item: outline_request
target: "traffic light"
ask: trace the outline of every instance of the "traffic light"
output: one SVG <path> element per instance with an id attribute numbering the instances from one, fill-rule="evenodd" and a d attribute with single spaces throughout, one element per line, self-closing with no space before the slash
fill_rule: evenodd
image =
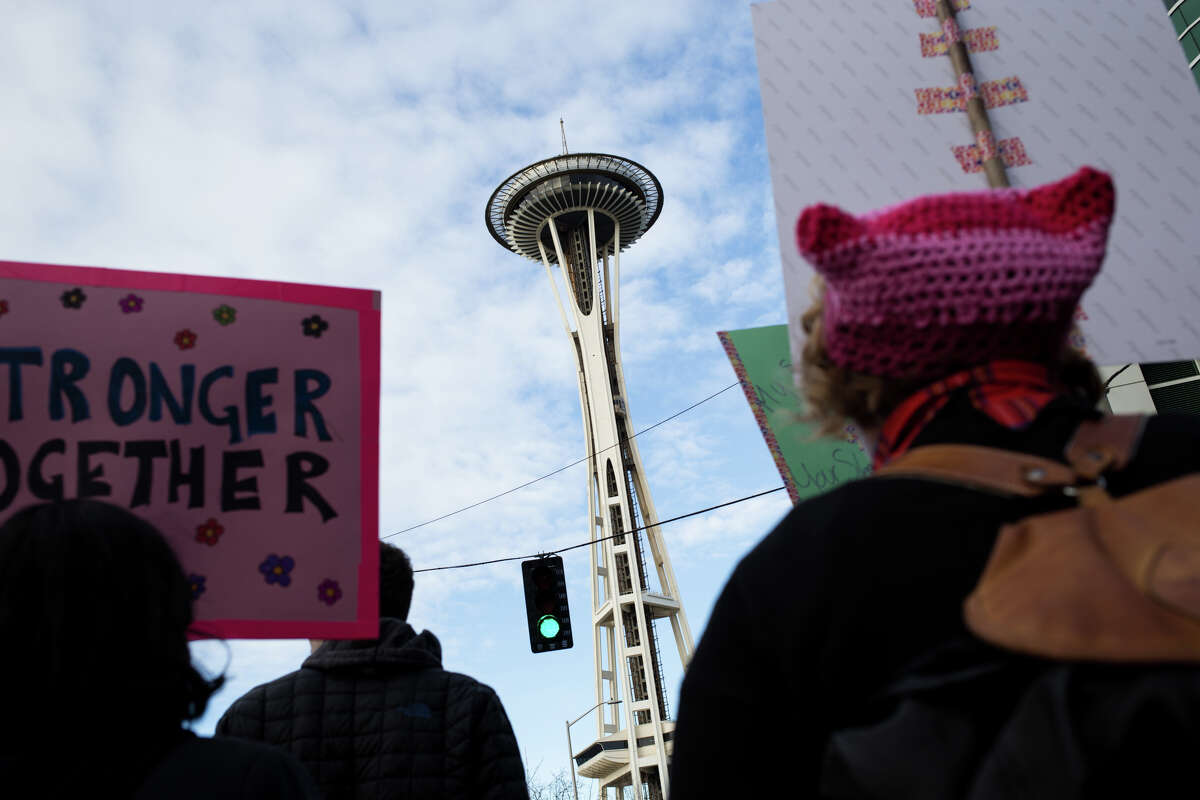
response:
<path id="1" fill-rule="evenodd" d="M 560 556 L 550 556 L 521 562 L 531 649 L 534 653 L 571 648 L 573 644 L 563 563 Z"/>

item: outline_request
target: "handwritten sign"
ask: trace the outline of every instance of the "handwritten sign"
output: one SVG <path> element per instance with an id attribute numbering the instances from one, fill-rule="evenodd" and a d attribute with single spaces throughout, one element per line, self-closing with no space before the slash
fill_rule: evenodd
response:
<path id="1" fill-rule="evenodd" d="M 230 638 L 363 638 L 377 635 L 378 542 L 379 294 L 371 291 L 293 284 L 0 261 L 0 521 L 30 503 L 65 498 L 92 498 L 123 506 L 153 523 L 168 537 L 193 585 L 198 631 Z"/>
<path id="2" fill-rule="evenodd" d="M 814 437 L 814 425 L 801 421 L 806 407 L 794 388 L 787 325 L 778 325 L 718 333 L 793 502 L 798 502 L 870 472 L 870 461 L 855 425 L 846 425 L 844 439 Z"/>

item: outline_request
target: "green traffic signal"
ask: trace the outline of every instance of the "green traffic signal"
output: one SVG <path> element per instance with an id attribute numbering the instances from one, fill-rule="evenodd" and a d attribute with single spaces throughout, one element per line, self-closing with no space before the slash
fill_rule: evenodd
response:
<path id="1" fill-rule="evenodd" d="M 568 604 L 566 582 L 561 556 L 553 555 L 528 560 L 521 563 L 528 626 L 527 630 L 532 653 L 552 652 L 573 647 L 572 628 Z"/>
<path id="2" fill-rule="evenodd" d="M 561 626 L 557 618 L 552 615 L 547 614 L 542 616 L 538 621 L 537 626 L 539 634 L 546 639 L 554 639 L 559 635 Z"/>

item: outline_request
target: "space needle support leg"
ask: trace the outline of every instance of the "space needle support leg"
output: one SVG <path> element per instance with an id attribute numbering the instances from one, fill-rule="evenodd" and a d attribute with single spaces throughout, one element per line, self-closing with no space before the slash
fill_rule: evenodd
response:
<path id="1" fill-rule="evenodd" d="M 594 461 L 590 458 L 586 474 L 588 505 L 589 562 L 590 572 L 589 584 L 592 602 L 592 615 L 595 616 L 600 607 L 601 574 L 608 571 L 599 569 L 599 560 L 603 558 L 602 550 L 598 557 L 597 549 L 602 544 L 595 540 L 604 533 L 597 530 L 598 490 L 597 479 L 593 471 Z M 602 668 L 602 644 L 600 630 L 593 624 L 593 652 L 595 676 L 595 694 L 597 707 L 604 702 L 604 682 Z M 597 713 L 598 731 L 602 731 L 603 709 Z M 580 386 L 581 406 L 585 398 L 581 382 Z M 589 435 L 588 447 L 590 452 L 594 445 Z"/>
<path id="2" fill-rule="evenodd" d="M 626 712 L 627 719 L 626 723 L 630 732 L 630 774 L 632 786 L 635 796 L 640 796 L 640 769 L 636 757 L 636 719 L 632 709 L 634 696 L 631 681 L 631 676 L 626 663 L 621 666 L 631 684 L 626 687 L 630 701 L 627 705 Z M 619 321 L 620 243 L 620 222 L 614 219 L 614 235 L 612 249 L 614 256 L 614 279 L 611 286 L 611 291 L 606 291 L 606 299 L 611 295 L 611 315 L 610 319 L 613 329 L 615 347 Z M 620 617 L 619 598 L 614 604 L 614 634 Z M 620 652 L 620 657 L 624 660 L 624 653 Z"/>
<path id="3" fill-rule="evenodd" d="M 626 724 L 629 759 L 629 773 L 634 796 L 641 797 L 642 776 L 637 750 L 637 722 L 634 710 L 634 695 L 623 631 L 615 636 L 617 647 L 614 660 L 621 665 L 613 664 L 614 675 L 625 675 L 622 690 L 628 693 L 629 702 L 625 703 Z M 594 214 L 590 208 L 588 215 L 590 259 L 591 263 L 587 266 L 595 282 L 599 280 L 595 255 Z M 614 552 L 611 539 L 604 543 L 606 565 L 609 575 L 609 588 L 613 587 L 617 573 Z M 622 617 L 622 606 L 619 589 L 613 595 L 613 628 L 615 633 Z M 551 232 L 560 266 L 567 263 L 555 225 L 551 222 Z M 621 511 L 622 522 L 625 530 L 632 531 L 632 517 L 627 504 L 622 504 Z M 576 294 L 572 293 L 573 308 L 582 328 L 585 323 L 585 316 L 578 304 Z M 641 603 L 634 601 L 639 626 L 648 632 Z M 602 462 L 598 455 L 592 456 L 598 482 L 605 471 L 599 466 Z M 606 385 L 600 391 L 611 400 L 611 387 Z M 605 517 L 607 526 L 605 530 L 611 533 L 611 511 Z M 607 445 L 607 440 L 603 445 L 598 441 L 596 446 L 616 446 L 617 442 Z M 634 595 L 638 595 L 638 583 L 634 580 Z M 600 310 L 594 307 L 593 311 L 599 318 Z M 597 320 L 587 324 L 599 324 Z M 660 757 L 660 764 L 666 762 Z"/>
<path id="4" fill-rule="evenodd" d="M 570 338 L 572 331 L 570 327 L 566 316 L 565 311 L 557 285 L 553 278 L 552 273 L 545 248 L 539 240 L 538 245 L 543 265 L 548 279 L 554 294 L 564 329 Z M 549 224 L 553 226 L 552 220 Z"/>
<path id="5" fill-rule="evenodd" d="M 603 500 L 596 504 L 600 491 L 600 478 L 598 473 L 592 471 L 596 468 L 597 462 L 594 457 L 590 461 L 589 470 L 592 474 L 589 483 L 589 513 L 591 534 L 588 539 L 594 543 L 589 548 L 592 566 L 593 615 L 598 611 L 597 581 L 597 547 L 600 547 L 600 560 L 604 557 L 603 543 L 595 541 L 597 532 L 595 522 L 596 506 L 604 506 Z M 597 676 L 596 691 L 596 700 L 598 705 L 604 701 L 601 662 L 602 633 L 593 625 L 595 671 Z M 588 209 L 589 235 L 589 257 L 595 263 L 595 230 L 593 209 Z M 598 730 L 603 732 L 603 710 L 598 716 Z M 607 582 L 607 567 L 606 570 L 606 599 L 609 595 L 611 586 Z M 615 610 L 617 606 L 614 600 L 614 627 L 616 618 Z M 587 405 L 586 398 L 581 396 L 581 403 Z M 603 526 L 599 533 L 603 536 Z"/>
<path id="6" fill-rule="evenodd" d="M 572 308 L 578 320 L 583 316 L 576 297 L 576 292 L 572 286 L 570 278 L 567 274 L 569 263 L 565 256 L 555 222 L 552 216 L 547 223 L 551 234 L 556 254 L 560 268 L 563 272 Z"/>
<path id="7" fill-rule="evenodd" d="M 636 750 L 636 725 L 632 708 L 632 691 L 627 687 L 623 687 L 625 691 L 629 691 L 630 702 L 625 703 L 629 736 L 630 758 L 630 772 L 635 794 L 640 794 L 641 782 Z M 617 663 L 609 664 L 615 675 L 628 674 L 627 661 L 624 653 L 623 640 L 620 636 L 615 636 L 616 652 L 610 651 Z M 610 540 L 602 543 L 605 560 L 608 588 L 612 591 L 615 580 L 616 570 L 613 552 Z M 559 264 L 565 273 L 568 264 L 552 217 L 549 226 Z M 619 592 L 613 592 L 613 625 L 614 633 L 620 617 Z M 575 293 L 571 290 L 570 295 L 572 307 L 577 319 L 583 324 L 584 316 L 577 302 Z M 592 468 L 599 481 L 601 473 L 596 449 L 592 449 Z M 597 448 L 601 445 L 593 439 L 590 447 Z M 580 369 L 586 380 L 586 369 L 580 363 Z M 608 526 L 608 516 L 606 513 L 604 525 Z"/>
<path id="8" fill-rule="evenodd" d="M 595 466 L 592 462 L 585 477 L 587 486 L 589 540 L 596 540 L 596 506 L 595 495 L 598 490 L 596 483 Z M 568 342 L 573 341 L 574 335 L 569 325 L 562 300 L 552 273 L 545 248 L 539 238 L 538 245 L 540 256 L 557 303 L 564 329 L 568 335 Z M 586 379 L 582 364 L 577 364 L 580 400 L 588 452 L 593 452 L 595 447 L 584 387 Z M 596 548 L 602 545 L 595 543 L 589 549 L 591 572 L 589 583 L 591 589 L 593 614 L 598 606 L 598 596 L 600 573 L 598 569 Z M 594 632 L 594 653 L 596 680 L 596 701 L 599 705 L 603 700 L 603 674 L 601 670 L 601 637 Z M 603 736 L 603 708 L 598 716 L 598 735 Z M 556 245 L 558 244 L 552 218 L 549 222 Z M 578 351 L 572 346 L 572 358 L 578 361 Z M 560 266 L 563 262 L 561 248 L 557 248 Z M 606 582 L 605 593 L 607 597 L 609 590 Z M 608 569 L 603 571 L 607 580 Z"/>
<path id="9" fill-rule="evenodd" d="M 613 630 L 615 630 L 619 616 L 619 601 L 613 587 L 614 577 L 617 573 L 613 558 L 611 541 L 601 542 L 601 552 L 604 556 L 606 595 L 613 597 Z M 618 666 L 618 662 L 624 662 L 624 649 L 620 637 L 610 637 L 610 650 L 608 650 L 613 662 L 607 665 L 613 672 L 613 679 L 625 672 L 624 666 Z M 563 242 L 559 240 L 558 229 L 552 216 L 547 222 L 550 227 L 550 236 L 554 243 L 554 251 L 558 258 L 558 264 L 565 273 L 568 268 L 568 261 L 563 251 Z M 600 446 L 593 437 L 589 442 L 591 468 L 596 481 L 600 480 L 601 473 L 596 449 Z M 568 294 L 575 317 L 583 325 L 583 314 L 568 281 Z M 587 370 L 581 361 L 580 372 L 585 382 L 587 379 Z M 622 691 L 619 680 L 613 680 L 614 692 Z M 630 753 L 630 761 L 636 765 L 636 751 Z M 608 515 L 604 516 L 605 533 L 608 533 Z M 632 719 L 632 711 L 625 710 L 627 715 Z M 583 403 L 583 408 L 590 408 L 590 403 Z M 632 703 L 626 703 L 626 710 Z M 634 787 L 639 786 L 635 780 Z"/>

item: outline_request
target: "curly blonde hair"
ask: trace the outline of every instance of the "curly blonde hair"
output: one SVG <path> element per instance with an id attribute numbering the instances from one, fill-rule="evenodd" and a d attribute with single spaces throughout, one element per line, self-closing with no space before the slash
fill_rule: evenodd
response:
<path id="1" fill-rule="evenodd" d="M 800 322 L 806 337 L 797 370 L 808 409 L 806 420 L 817 425 L 816 435 L 840 435 L 847 420 L 854 423 L 866 431 L 877 430 L 902 402 L 932 381 L 880 377 L 855 371 L 832 362 L 826 349 L 823 329 L 824 283 L 818 275 L 814 281 L 812 305 L 801 315 Z M 1051 375 L 1069 394 L 1094 407 L 1103 395 L 1103 385 L 1094 362 L 1065 342 L 1060 354 L 1050 365 Z"/>

